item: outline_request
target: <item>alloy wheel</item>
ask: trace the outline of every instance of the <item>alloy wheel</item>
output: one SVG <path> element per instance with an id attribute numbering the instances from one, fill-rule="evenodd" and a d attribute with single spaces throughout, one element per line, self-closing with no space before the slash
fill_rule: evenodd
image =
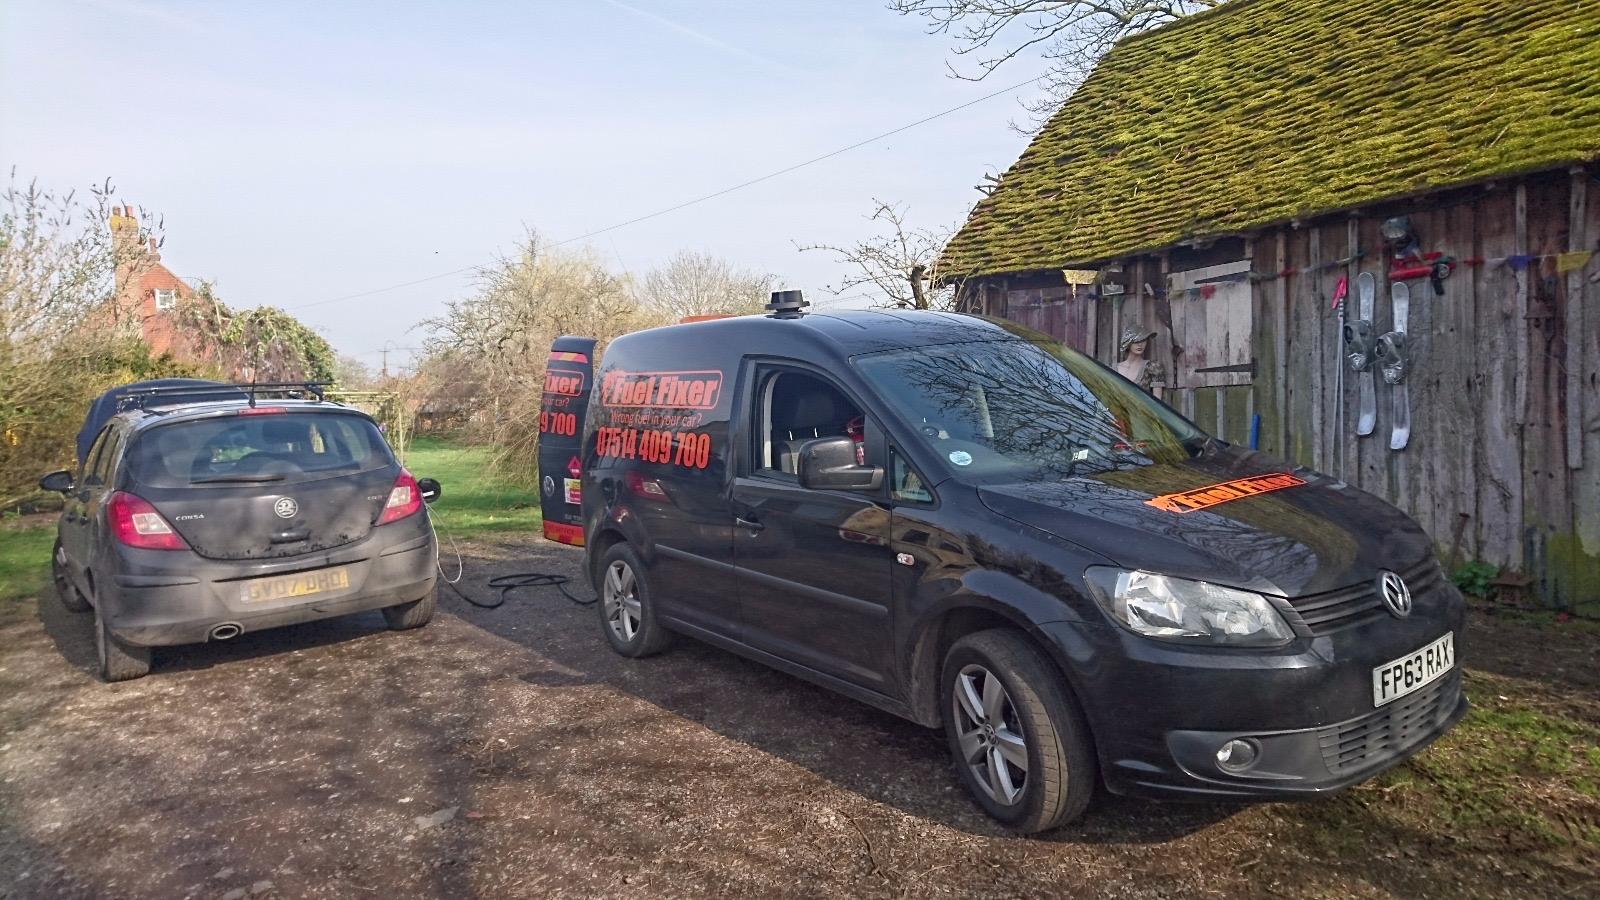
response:
<path id="1" fill-rule="evenodd" d="M 630 643 L 639 631 L 642 623 L 642 606 L 638 597 L 636 577 L 630 566 L 624 560 L 615 560 L 608 566 L 604 580 L 602 596 L 608 625 L 616 638 L 624 643 Z"/>
<path id="2" fill-rule="evenodd" d="M 1011 698 L 996 675 L 981 665 L 969 664 L 959 671 L 952 692 L 952 712 L 956 724 L 962 766 L 967 766 L 979 787 L 995 802 L 1007 806 L 1014 805 L 1022 800 L 1027 785 L 1028 752 L 1019 717 Z"/>

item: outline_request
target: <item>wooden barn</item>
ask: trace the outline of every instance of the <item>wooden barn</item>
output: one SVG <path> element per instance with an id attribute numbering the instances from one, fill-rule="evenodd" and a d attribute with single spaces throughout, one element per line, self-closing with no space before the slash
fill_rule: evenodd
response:
<path id="1" fill-rule="evenodd" d="M 1529 579 L 1532 592 L 1551 606 L 1600 605 L 1600 255 L 1600 0 L 1235 0 L 1227 5 L 1121 42 L 1042 130 L 947 246 L 940 265 L 959 288 L 959 305 L 1044 330 L 1110 364 L 1119 359 L 1124 331 L 1155 332 L 1145 353 L 1161 373 L 1153 392 L 1213 433 L 1340 477 L 1407 510 L 1432 534 L 1443 556 L 1486 561 Z M 1378 364 L 1357 373 L 1346 360 L 1341 318 L 1358 319 L 1363 272 L 1375 287 L 1371 335 L 1393 331 L 1394 283 L 1409 290 L 1402 382 L 1392 386 Z M 1372 376 L 1376 423 L 1360 435 L 1361 380 Z M 1410 407 L 1409 436 L 1394 435 L 1400 386 Z"/>

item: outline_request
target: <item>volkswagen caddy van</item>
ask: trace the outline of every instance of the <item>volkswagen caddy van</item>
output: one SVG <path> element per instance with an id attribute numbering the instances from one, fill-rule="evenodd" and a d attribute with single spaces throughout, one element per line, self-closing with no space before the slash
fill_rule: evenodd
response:
<path id="1" fill-rule="evenodd" d="M 1465 712 L 1458 657 L 1464 603 L 1440 570 L 1429 537 L 1402 512 L 1344 482 L 1214 438 L 1098 362 L 1012 323 L 947 313 L 886 311 L 805 312 L 803 299 L 775 294 L 771 313 L 642 331 L 611 342 L 596 373 L 582 459 L 584 536 L 603 637 L 627 658 L 660 652 L 675 633 L 705 641 L 945 733 L 960 778 L 987 812 L 1019 832 L 1045 831 L 1078 817 L 1101 783 L 1113 793 L 1162 798 L 1279 799 L 1327 795 L 1395 766 L 1449 729 Z"/>

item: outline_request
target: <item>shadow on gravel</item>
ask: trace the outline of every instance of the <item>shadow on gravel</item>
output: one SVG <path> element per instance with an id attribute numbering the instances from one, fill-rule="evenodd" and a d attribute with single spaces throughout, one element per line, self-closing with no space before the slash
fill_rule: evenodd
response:
<path id="1" fill-rule="evenodd" d="M 52 588 L 47 588 L 38 594 L 36 607 L 39 620 L 43 629 L 63 658 L 75 668 L 94 677 L 98 667 L 97 656 L 93 633 L 93 612 L 73 613 L 64 608 Z"/>
<path id="2" fill-rule="evenodd" d="M 232 663 L 241 663 L 261 657 L 337 644 L 388 631 L 380 613 L 374 611 L 244 634 L 232 640 L 155 649 L 152 675 L 158 676 L 162 673 L 201 670 Z M 93 612 L 75 613 L 65 610 L 52 594 L 45 593 L 38 600 L 39 620 L 60 654 L 74 667 L 97 679 L 98 664 L 93 629 Z"/>
<path id="3" fill-rule="evenodd" d="M 56 651 L 82 673 L 12 700 L 10 715 L 0 719 L 0 751 L 23 729 L 36 729 L 50 747 L 16 785 L 0 784 L 0 897 L 215 896 L 273 879 L 288 885 L 333 885 L 331 896 L 366 896 L 349 889 L 393 896 L 468 897 L 477 891 L 470 862 L 480 850 L 475 829 L 418 826 L 412 816 L 450 807 L 468 810 L 478 805 L 476 763 L 461 749 L 476 742 L 481 716 L 471 709 L 419 702 L 414 650 L 391 646 L 427 640 L 426 631 L 394 635 L 376 611 L 244 635 L 233 641 L 159 649 L 150 676 L 121 686 L 97 683 L 92 613 L 70 613 L 47 593 L 37 603 L 38 618 Z M 56 820 L 73 824 L 58 833 L 41 824 Z M 397 806 L 397 798 L 413 796 L 415 806 Z"/>
<path id="4" fill-rule="evenodd" d="M 517 590 L 499 610 L 478 610 L 444 593 L 443 607 L 477 627 L 527 648 L 552 664 L 518 675 L 523 682 L 546 689 L 602 685 L 636 697 L 670 713 L 806 769 L 841 787 L 919 818 L 980 836 L 1010 836 L 969 800 L 950 763 L 943 735 L 708 645 L 679 636 L 668 652 L 653 658 L 629 661 L 612 653 L 603 638 L 595 609 L 572 604 L 552 589 Z M 1078 824 L 1040 838 L 1062 844 L 1138 844 L 1166 842 L 1222 822 L 1242 806 L 1210 803 L 1151 803 L 1105 795 Z M 515 570 L 559 571 L 573 576 L 572 591 L 582 597 L 592 592 L 578 574 L 582 552 L 539 542 L 530 546 L 498 545 L 495 559 L 470 559 L 467 590 L 487 597 L 481 585 L 487 577 Z M 527 628 L 530 612 L 539 627 Z"/>

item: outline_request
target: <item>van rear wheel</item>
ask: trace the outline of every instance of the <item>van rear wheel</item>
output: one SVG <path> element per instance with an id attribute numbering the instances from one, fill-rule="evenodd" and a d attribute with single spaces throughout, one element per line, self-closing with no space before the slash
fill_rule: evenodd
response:
<path id="1" fill-rule="evenodd" d="M 986 812 L 1009 827 L 1023 833 L 1046 831 L 1074 820 L 1089 806 L 1098 778 L 1085 720 L 1063 683 L 1061 675 L 1037 647 L 1018 632 L 998 629 L 975 633 L 956 641 L 945 658 L 941 680 L 947 737 L 960 777 Z"/>
<path id="2" fill-rule="evenodd" d="M 659 653 L 669 645 L 671 634 L 657 622 L 654 597 L 644 568 L 634 551 L 626 543 L 618 543 L 609 548 L 602 558 L 600 568 L 598 609 L 603 633 L 613 649 L 623 656 L 637 658 Z"/>

